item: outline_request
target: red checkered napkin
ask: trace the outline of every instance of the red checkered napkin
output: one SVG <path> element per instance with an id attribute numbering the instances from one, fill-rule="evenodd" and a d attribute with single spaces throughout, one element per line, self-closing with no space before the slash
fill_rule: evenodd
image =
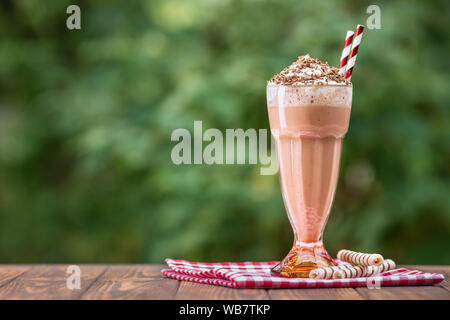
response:
<path id="1" fill-rule="evenodd" d="M 275 261 L 269 262 L 216 263 L 205 263 L 191 262 L 182 260 L 166 259 L 166 262 L 170 269 L 163 269 L 162 272 L 165 276 L 179 280 L 210 284 L 238 288 L 308 288 L 331 287 L 339 288 L 344 287 L 377 286 L 431 285 L 440 282 L 444 280 L 444 275 L 437 273 L 429 273 L 401 268 L 385 272 L 373 277 L 367 278 L 366 277 L 347 279 L 332 279 L 328 280 L 299 278 L 287 278 L 271 275 L 270 269 L 279 263 Z M 343 262 L 336 260 L 339 265 Z"/>

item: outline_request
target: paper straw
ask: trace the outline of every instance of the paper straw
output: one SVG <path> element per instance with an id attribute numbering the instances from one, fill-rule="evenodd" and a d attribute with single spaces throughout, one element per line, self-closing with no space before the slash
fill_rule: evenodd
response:
<path id="1" fill-rule="evenodd" d="M 350 53 L 351 49 L 351 45 L 354 33 L 353 31 L 347 31 L 345 42 L 340 61 L 339 72 L 339 74 L 343 75 L 345 74 L 347 65 L 348 57 Z"/>
<path id="2" fill-rule="evenodd" d="M 345 79 L 350 81 L 352 74 L 353 69 L 356 60 L 357 54 L 361 40 L 364 27 L 365 26 L 359 25 L 358 24 L 353 40 L 352 47 L 347 65 L 346 71 L 345 74 Z"/>

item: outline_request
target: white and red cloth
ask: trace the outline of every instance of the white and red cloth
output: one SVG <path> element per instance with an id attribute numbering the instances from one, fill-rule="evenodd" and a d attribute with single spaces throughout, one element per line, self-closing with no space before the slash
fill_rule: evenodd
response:
<path id="1" fill-rule="evenodd" d="M 320 279 L 294 278 L 287 278 L 271 275 L 270 269 L 279 263 L 275 261 L 269 262 L 251 262 L 229 263 L 205 263 L 191 262 L 183 260 L 165 259 L 166 262 L 170 269 L 163 269 L 162 272 L 165 276 L 178 280 L 217 285 L 236 288 L 310 288 L 333 287 L 337 288 L 348 287 L 358 287 L 371 285 L 388 286 L 423 285 L 430 285 L 444 281 L 444 275 L 437 273 L 429 273 L 403 268 L 388 271 L 369 278 L 364 277 L 347 279 L 332 279 L 328 280 Z M 337 260 L 335 260 L 339 264 L 343 263 Z"/>

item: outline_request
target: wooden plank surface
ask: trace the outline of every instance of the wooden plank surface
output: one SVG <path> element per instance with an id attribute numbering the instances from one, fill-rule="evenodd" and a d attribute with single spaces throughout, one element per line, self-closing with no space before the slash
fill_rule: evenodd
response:
<path id="1" fill-rule="evenodd" d="M 406 266 L 410 269 L 442 273 L 447 278 L 440 285 L 425 286 L 383 287 L 379 289 L 358 288 L 276 289 L 236 289 L 189 282 L 183 282 L 166 278 L 160 272 L 164 265 L 80 265 L 81 273 L 81 288 L 77 290 L 69 290 L 66 284 L 67 278 L 71 275 L 66 273 L 68 265 L 0 265 L 0 299 L 187 299 L 233 299 L 237 300 L 292 299 L 296 300 L 311 299 L 368 299 L 372 300 L 383 299 L 450 299 L 449 281 L 450 273 L 450 266 Z"/>
<path id="2" fill-rule="evenodd" d="M 172 299 L 175 297 L 180 281 L 164 278 L 161 274 L 162 265 L 141 265 L 125 266 L 109 266 L 105 273 L 100 277 L 81 295 L 81 299 Z"/>
<path id="3" fill-rule="evenodd" d="M 380 289 L 356 288 L 356 291 L 367 300 L 449 300 L 450 296 L 449 292 L 443 288 L 439 286 L 399 286 L 397 287 L 381 287 Z"/>
<path id="4" fill-rule="evenodd" d="M 67 299 L 78 299 L 84 290 L 86 290 L 106 268 L 106 266 L 81 266 L 81 288 L 72 290 L 67 288 L 67 278 L 71 275 L 66 272 L 68 265 L 41 265 L 34 266 L 11 281 L 0 287 L 0 299 L 34 299 L 38 300 L 43 299 L 56 299 L 60 300 Z M 4 267 L 0 267 L 0 274 L 3 274 Z"/>
<path id="5" fill-rule="evenodd" d="M 27 265 L 5 265 L 0 268 L 0 287 L 2 287 L 7 285 L 16 278 L 23 274 L 31 269 L 31 266 Z"/>
<path id="6" fill-rule="evenodd" d="M 207 284 L 202 284 L 190 282 L 181 282 L 181 283 L 175 298 L 177 299 L 190 300 L 188 299 L 211 300 L 217 299 L 230 300 L 266 300 L 270 298 L 266 290 L 262 289 L 242 289 L 228 288 L 220 286 L 216 286 Z"/>
<path id="7" fill-rule="evenodd" d="M 268 290 L 269 295 L 272 300 L 360 300 L 364 299 L 355 289 L 351 288 L 300 288 L 298 289 L 272 289 Z"/>

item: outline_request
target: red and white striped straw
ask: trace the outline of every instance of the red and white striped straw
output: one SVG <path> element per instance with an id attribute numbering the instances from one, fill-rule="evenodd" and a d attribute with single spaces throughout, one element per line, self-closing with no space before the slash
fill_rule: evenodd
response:
<path id="1" fill-rule="evenodd" d="M 364 27 L 365 26 L 359 25 L 358 25 L 355 33 L 349 58 L 348 63 L 347 61 L 347 66 L 345 74 L 345 79 L 349 80 L 350 81 L 352 74 L 353 69 L 356 60 L 357 54 L 361 40 Z"/>
<path id="2" fill-rule="evenodd" d="M 344 75 L 346 71 L 346 69 L 349 53 L 350 55 L 351 45 L 354 33 L 353 31 L 347 31 L 344 48 L 341 56 L 339 70 L 339 74 Z"/>

